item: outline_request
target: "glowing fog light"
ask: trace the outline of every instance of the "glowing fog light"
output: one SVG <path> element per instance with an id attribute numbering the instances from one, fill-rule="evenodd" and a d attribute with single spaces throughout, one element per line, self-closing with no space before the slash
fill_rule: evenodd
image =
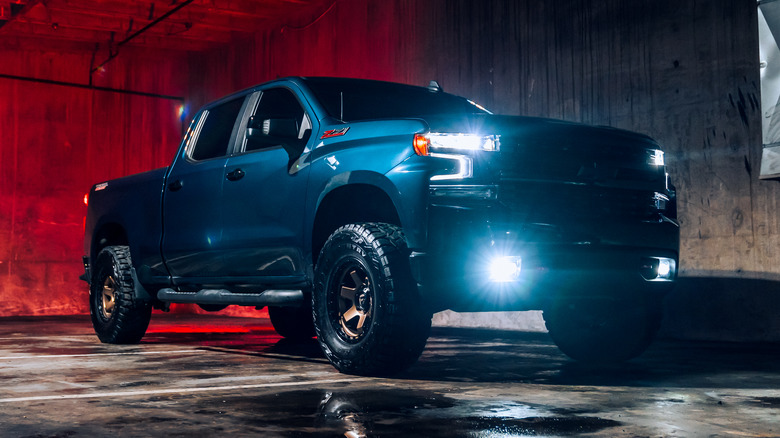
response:
<path id="1" fill-rule="evenodd" d="M 657 270 L 657 277 L 663 279 L 667 279 L 671 278 L 672 273 L 673 269 L 673 260 L 669 259 L 661 258 L 659 262 Z"/>
<path id="2" fill-rule="evenodd" d="M 521 269 L 521 258 L 514 256 L 509 256 L 505 257 L 498 257 L 492 260 L 489 265 L 489 276 L 491 281 L 498 282 L 509 282 L 518 280 Z"/>
<path id="3" fill-rule="evenodd" d="M 658 257 L 649 257 L 644 259 L 640 270 L 642 277 L 649 281 L 673 281 L 676 273 L 676 262 L 674 258 Z"/>

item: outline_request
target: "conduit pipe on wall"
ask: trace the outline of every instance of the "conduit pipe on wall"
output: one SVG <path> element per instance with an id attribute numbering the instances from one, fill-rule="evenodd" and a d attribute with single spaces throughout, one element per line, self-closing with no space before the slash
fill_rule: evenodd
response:
<path id="1" fill-rule="evenodd" d="M 17 80 L 31 82 L 54 85 L 88 89 L 125 94 L 164 99 L 178 101 L 182 103 L 185 101 L 184 97 L 159 94 L 129 90 L 119 89 L 107 87 L 103 87 L 77 83 L 27 77 L 3 74 L 0 74 L 0 78 L 5 79 Z"/>

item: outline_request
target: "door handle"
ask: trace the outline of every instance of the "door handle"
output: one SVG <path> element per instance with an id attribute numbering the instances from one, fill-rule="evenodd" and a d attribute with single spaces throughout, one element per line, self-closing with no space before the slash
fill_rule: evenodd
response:
<path id="1" fill-rule="evenodd" d="M 226 178 L 231 181 L 235 181 L 239 180 L 245 176 L 245 172 L 242 169 L 238 168 L 226 174 Z"/>
<path id="2" fill-rule="evenodd" d="M 183 186 L 183 182 L 180 180 L 175 180 L 168 185 L 169 190 L 173 192 L 180 190 Z"/>

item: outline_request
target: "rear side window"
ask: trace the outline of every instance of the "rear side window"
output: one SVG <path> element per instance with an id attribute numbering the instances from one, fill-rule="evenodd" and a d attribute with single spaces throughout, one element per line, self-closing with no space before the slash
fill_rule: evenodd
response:
<path id="1" fill-rule="evenodd" d="M 207 111 L 205 115 L 206 119 L 201 129 L 196 143 L 190 155 L 193 160 L 204 160 L 227 155 L 230 140 L 235 124 L 238 115 L 243 104 L 244 98 L 242 97 L 227 102 L 212 108 Z"/>

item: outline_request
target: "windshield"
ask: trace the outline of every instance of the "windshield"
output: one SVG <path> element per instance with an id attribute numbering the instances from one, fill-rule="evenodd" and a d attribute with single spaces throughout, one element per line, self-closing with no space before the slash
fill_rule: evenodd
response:
<path id="1" fill-rule="evenodd" d="M 490 112 L 468 100 L 461 97 L 426 88 L 387 82 L 352 79 L 330 78 L 305 78 L 306 83 L 331 117 L 345 121 L 397 118 L 416 118 L 425 116 L 447 114 L 489 114 Z"/>

